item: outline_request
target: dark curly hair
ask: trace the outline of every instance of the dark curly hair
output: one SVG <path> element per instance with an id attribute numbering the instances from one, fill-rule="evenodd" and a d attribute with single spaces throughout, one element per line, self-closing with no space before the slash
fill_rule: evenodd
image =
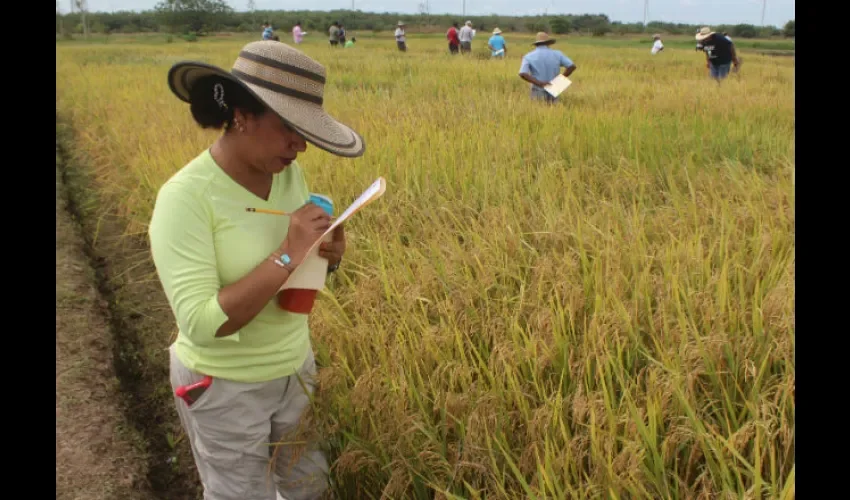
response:
<path id="1" fill-rule="evenodd" d="M 233 123 L 235 109 L 239 109 L 245 113 L 260 116 L 268 110 L 265 105 L 240 85 L 226 78 L 216 75 L 210 75 L 199 79 L 192 87 L 189 94 L 191 112 L 194 119 L 202 128 L 221 129 L 229 129 Z"/>

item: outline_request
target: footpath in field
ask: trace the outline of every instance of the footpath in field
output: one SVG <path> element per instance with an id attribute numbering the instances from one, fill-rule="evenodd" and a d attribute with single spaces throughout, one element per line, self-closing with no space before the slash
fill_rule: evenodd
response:
<path id="1" fill-rule="evenodd" d="M 116 499 L 140 500 L 153 498 L 147 485 L 146 459 L 136 435 L 126 423 L 120 406 L 119 385 L 114 371 L 112 338 L 107 309 L 95 285 L 94 272 L 85 253 L 79 226 L 69 213 L 57 153 L 56 184 L 56 499 L 93 500 Z"/>
<path id="2" fill-rule="evenodd" d="M 200 497 L 200 487 L 188 444 L 179 425 L 168 380 L 168 348 L 174 327 L 166 299 L 156 280 L 143 239 L 126 236 L 126 226 L 97 189 L 95 180 L 73 152 L 73 131 L 57 117 L 57 488 L 57 499 L 122 499 L 195 500 Z M 91 494 L 83 493 L 93 487 Z"/>

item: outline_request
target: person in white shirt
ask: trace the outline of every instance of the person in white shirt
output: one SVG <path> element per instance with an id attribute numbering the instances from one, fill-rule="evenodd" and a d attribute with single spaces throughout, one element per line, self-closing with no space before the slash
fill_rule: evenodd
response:
<path id="1" fill-rule="evenodd" d="M 655 34 L 653 37 L 654 41 L 655 40 L 651 50 L 651 53 L 654 55 L 662 51 L 663 51 L 664 47 L 659 34 Z"/>
<path id="2" fill-rule="evenodd" d="M 472 28 L 472 22 L 468 20 L 463 27 L 459 30 L 459 37 L 461 53 L 467 53 L 471 52 L 471 43 L 474 36 L 474 32 Z"/>
<path id="3" fill-rule="evenodd" d="M 401 21 L 399 21 L 397 27 L 395 31 L 395 37 L 397 44 L 399 50 L 405 53 L 406 49 L 405 24 Z"/>

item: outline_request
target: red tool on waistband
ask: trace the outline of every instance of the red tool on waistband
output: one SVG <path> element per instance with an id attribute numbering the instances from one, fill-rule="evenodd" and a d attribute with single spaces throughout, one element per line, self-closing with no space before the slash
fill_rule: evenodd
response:
<path id="1" fill-rule="evenodd" d="M 197 399 L 211 384 L 213 380 L 211 376 L 204 376 L 203 379 L 193 384 L 178 387 L 175 391 L 175 395 L 185 401 L 187 405 L 193 404 Z"/>

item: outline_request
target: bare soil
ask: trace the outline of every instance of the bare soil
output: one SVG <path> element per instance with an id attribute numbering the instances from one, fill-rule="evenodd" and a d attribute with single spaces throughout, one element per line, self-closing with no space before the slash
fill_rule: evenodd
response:
<path id="1" fill-rule="evenodd" d="M 196 500 L 202 495 L 190 451 L 179 424 L 168 379 L 168 347 L 175 331 L 174 321 L 156 277 L 144 238 L 125 234 L 125 227 L 99 196 L 88 173 L 67 151 L 71 133 L 57 118 L 57 372 L 57 499 L 129 499 Z"/>
<path id="2" fill-rule="evenodd" d="M 147 482 L 147 459 L 138 435 L 126 423 L 121 405 L 120 387 L 114 371 L 113 348 L 107 307 L 96 289 L 94 273 L 83 250 L 84 245 L 79 226 L 68 213 L 60 171 L 57 164 L 56 176 L 56 477 L 57 499 L 91 500 L 114 499 L 152 499 Z"/>

